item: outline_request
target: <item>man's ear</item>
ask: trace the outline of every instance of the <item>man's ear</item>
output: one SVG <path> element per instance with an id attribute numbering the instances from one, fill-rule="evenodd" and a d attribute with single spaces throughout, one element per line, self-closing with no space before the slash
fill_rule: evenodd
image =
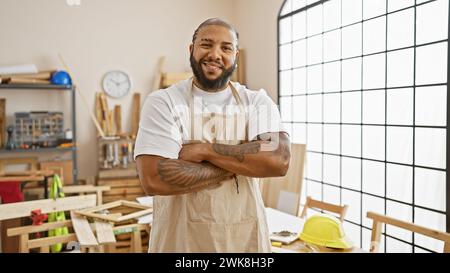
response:
<path id="1" fill-rule="evenodd" d="M 190 44 L 189 47 L 189 53 L 192 54 L 193 50 L 193 44 Z"/>

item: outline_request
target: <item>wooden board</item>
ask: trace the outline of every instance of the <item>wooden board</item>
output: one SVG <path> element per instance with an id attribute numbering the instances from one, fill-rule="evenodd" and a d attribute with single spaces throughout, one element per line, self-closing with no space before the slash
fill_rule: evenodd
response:
<path id="1" fill-rule="evenodd" d="M 164 65 L 165 61 L 165 57 L 160 57 L 158 61 L 156 69 L 155 74 L 153 81 L 153 86 L 151 91 L 155 91 L 161 88 L 162 74 L 162 69 Z"/>
<path id="2" fill-rule="evenodd" d="M 121 111 L 121 107 L 120 105 L 116 105 L 114 109 L 114 117 L 115 121 L 116 135 L 118 135 L 122 134 L 122 120 Z"/>
<path id="3" fill-rule="evenodd" d="M 140 94 L 138 93 L 134 93 L 133 98 L 132 111 L 131 130 L 131 134 L 132 138 L 135 138 L 137 135 L 138 130 L 139 126 L 140 114 Z"/>
<path id="4" fill-rule="evenodd" d="M 0 220 L 11 219 L 30 216 L 31 210 L 41 209 L 41 213 L 46 213 L 60 211 L 66 211 L 71 210 L 82 209 L 95 206 L 97 202 L 96 194 L 79 196 L 60 198 L 55 200 L 49 199 L 40 200 L 15 203 L 0 205 Z"/>
<path id="5" fill-rule="evenodd" d="M 95 108 L 96 118 L 100 123 L 101 124 L 103 120 L 102 109 L 101 98 L 101 94 L 102 93 L 98 92 L 96 94 Z M 100 132 L 96 132 L 98 133 L 98 136 L 100 136 Z"/>
<path id="6" fill-rule="evenodd" d="M 134 195 L 138 194 L 143 195 L 145 194 L 142 188 L 140 187 L 129 187 L 125 188 L 118 188 L 112 189 L 103 193 L 103 196 L 118 195 L 126 196 L 129 195 Z"/>
<path id="7" fill-rule="evenodd" d="M 163 73 L 162 78 L 161 88 L 165 88 L 170 86 L 180 81 L 188 79 L 194 75 L 190 72 L 171 72 L 169 73 Z"/>
<path id="8" fill-rule="evenodd" d="M 238 82 L 243 85 L 247 84 L 246 83 L 245 72 L 245 50 L 243 49 L 239 49 L 239 55 L 237 59 L 237 65 L 238 65 L 232 76 L 231 80 L 237 82 Z"/>
<path id="9" fill-rule="evenodd" d="M 8 219 L 10 220 L 6 220 L 2 221 L 0 231 L 0 235 L 2 239 L 1 242 L 1 252 L 4 253 L 15 253 L 19 252 L 19 237 L 10 237 L 6 236 L 9 229 L 12 228 L 20 227 L 21 225 L 22 219 Z"/>
<path id="10" fill-rule="evenodd" d="M 138 175 L 136 169 L 131 167 L 130 169 L 130 166 L 134 166 L 135 168 L 135 164 L 134 163 L 130 163 L 129 165 L 129 168 L 125 169 L 112 169 L 108 170 L 108 169 L 103 170 L 99 170 L 99 174 L 98 176 L 100 179 L 109 178 L 130 177 L 137 177 Z"/>
<path id="11" fill-rule="evenodd" d="M 0 148 L 2 148 L 6 145 L 7 141 L 6 128 L 6 121 L 7 123 L 6 116 L 6 99 L 2 98 L 0 98 Z"/>
<path id="12" fill-rule="evenodd" d="M 54 170 L 60 177 L 64 185 L 69 185 L 73 184 L 73 164 L 72 160 L 67 160 L 63 161 L 49 161 L 41 162 L 39 163 L 42 170 Z"/>
<path id="13" fill-rule="evenodd" d="M 6 74 L 0 75 L 1 78 L 20 78 L 35 79 L 46 80 L 50 80 L 52 76 L 52 73 L 56 72 L 56 70 L 52 70 L 48 71 L 42 71 L 37 73 L 33 73 L 15 74 Z"/>
<path id="14" fill-rule="evenodd" d="M 98 243 L 86 218 L 79 215 L 72 211 L 70 213 L 73 226 L 75 232 L 78 240 L 81 246 L 96 246 L 99 244 Z"/>
<path id="15" fill-rule="evenodd" d="M 104 244 L 115 243 L 116 241 L 113 230 L 113 225 L 110 223 L 103 221 L 96 220 L 94 223 L 96 231 L 97 239 L 100 244 Z"/>
<path id="16" fill-rule="evenodd" d="M 261 193 L 263 198 L 264 203 L 266 207 L 277 208 L 280 194 L 282 190 L 284 191 L 298 194 L 299 198 L 294 206 L 296 207 L 295 215 L 299 215 L 299 208 L 303 179 L 304 162 L 305 156 L 306 146 L 303 144 L 291 144 L 291 159 L 289 169 L 286 175 L 282 177 L 278 177 L 266 178 L 260 179 L 262 189 Z"/>
<path id="17" fill-rule="evenodd" d="M 49 80 L 33 79 L 17 77 L 13 77 L 11 78 L 6 78 L 5 81 L 9 84 L 50 84 L 50 82 Z"/>
<path id="18" fill-rule="evenodd" d="M 140 188 L 140 183 L 139 179 L 135 178 L 133 179 L 118 179 L 112 180 L 106 179 L 98 180 L 97 183 L 98 185 L 102 185 L 109 186 L 112 188 L 120 187 L 124 187 L 139 186 Z"/>

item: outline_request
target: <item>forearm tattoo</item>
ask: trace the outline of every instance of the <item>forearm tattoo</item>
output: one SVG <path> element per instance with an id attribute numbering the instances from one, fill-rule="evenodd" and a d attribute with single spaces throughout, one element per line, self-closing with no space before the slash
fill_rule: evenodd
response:
<path id="1" fill-rule="evenodd" d="M 273 151 L 275 155 L 280 155 L 284 158 L 290 156 L 289 146 L 289 142 L 285 135 L 281 135 L 280 133 L 266 133 L 258 136 L 257 141 L 255 141 L 238 145 L 213 144 L 213 150 L 217 153 L 221 155 L 235 157 L 239 162 L 243 162 L 245 154 L 255 154 L 261 151 L 262 144 L 258 141 L 268 142 L 268 145 L 275 148 L 269 151 Z"/>
<path id="2" fill-rule="evenodd" d="M 213 144 L 213 148 L 216 153 L 226 156 L 231 156 L 236 158 L 239 162 L 243 162 L 244 160 L 244 155 L 247 154 L 254 154 L 258 153 L 261 149 L 261 147 L 260 143 L 256 142 L 251 142 L 238 145 Z"/>
<path id="3" fill-rule="evenodd" d="M 163 159 L 158 162 L 157 170 L 162 181 L 167 182 L 182 189 L 192 189 L 218 183 L 226 178 L 229 173 L 225 170 L 217 167 L 209 163 L 194 163 L 182 160 L 170 159 Z"/>

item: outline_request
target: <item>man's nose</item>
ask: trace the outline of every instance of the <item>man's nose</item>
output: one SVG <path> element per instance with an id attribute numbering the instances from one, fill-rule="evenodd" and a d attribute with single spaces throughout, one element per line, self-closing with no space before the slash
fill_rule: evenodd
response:
<path id="1" fill-rule="evenodd" d="M 220 47 L 218 46 L 213 46 L 215 47 L 211 47 L 210 52 L 209 50 L 208 57 L 212 60 L 220 60 Z"/>

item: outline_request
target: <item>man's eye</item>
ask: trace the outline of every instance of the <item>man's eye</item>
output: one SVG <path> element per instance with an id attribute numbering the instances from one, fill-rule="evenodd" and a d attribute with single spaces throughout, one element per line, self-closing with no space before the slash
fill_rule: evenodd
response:
<path id="1" fill-rule="evenodd" d="M 224 47 L 223 49 L 226 51 L 232 51 L 232 48 L 230 47 Z"/>

